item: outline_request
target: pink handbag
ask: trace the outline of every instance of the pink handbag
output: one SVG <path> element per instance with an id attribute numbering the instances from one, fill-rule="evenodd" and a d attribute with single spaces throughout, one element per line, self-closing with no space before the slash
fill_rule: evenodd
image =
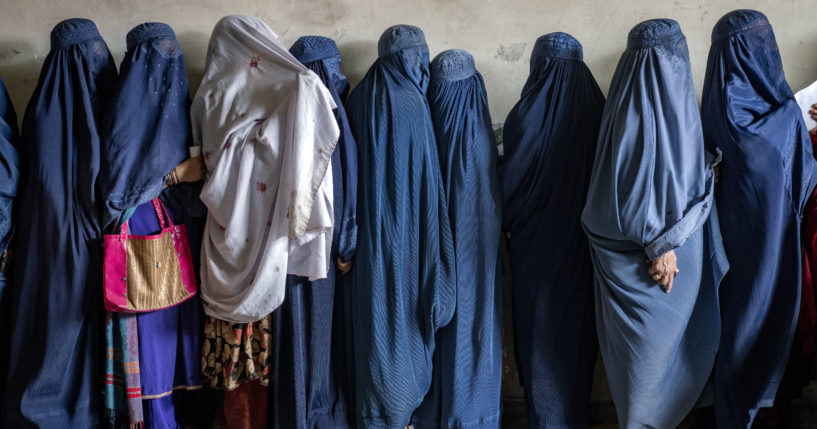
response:
<path id="1" fill-rule="evenodd" d="M 104 237 L 104 304 L 107 311 L 126 313 L 135 313 L 148 312 L 170 307 L 192 298 L 197 293 L 197 285 L 185 225 L 174 225 L 161 199 L 157 198 L 152 201 L 162 231 L 155 235 L 144 236 L 127 234 L 129 222 L 125 222 L 119 235 L 109 234 Z M 169 225 L 165 225 L 165 216 Z"/>

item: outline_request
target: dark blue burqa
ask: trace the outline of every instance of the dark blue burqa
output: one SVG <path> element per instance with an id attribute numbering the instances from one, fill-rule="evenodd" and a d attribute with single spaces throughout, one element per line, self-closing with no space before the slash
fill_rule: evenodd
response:
<path id="1" fill-rule="evenodd" d="M 810 140 L 799 110 L 783 72 L 781 60 L 771 25 L 762 13 L 750 10 L 737 10 L 726 15 L 718 21 L 713 31 L 702 101 L 702 118 L 707 147 L 720 149 L 723 154 L 717 198 L 725 248 L 732 267 L 720 289 L 723 331 L 714 376 L 716 414 L 719 427 L 749 427 L 759 407 L 771 406 L 786 366 L 798 317 L 800 296 L 800 222 L 804 207 L 817 178 Z"/>
<path id="2" fill-rule="evenodd" d="M 120 67 L 120 75 L 101 130 L 103 141 L 102 160 L 98 182 L 104 202 L 103 215 L 106 233 L 117 233 L 125 219 L 132 219 L 129 225 L 131 234 L 146 235 L 159 233 L 159 225 L 151 200 L 161 195 L 165 182 L 165 175 L 187 157 L 190 136 L 188 83 L 181 48 L 171 27 L 161 23 L 145 23 L 137 26 L 127 34 L 127 52 Z M 136 317 L 138 322 L 140 371 L 145 423 L 152 428 L 178 428 L 171 392 L 176 389 L 200 386 L 200 352 L 199 299 L 195 297 L 177 306 L 139 315 L 113 315 L 112 323 L 122 323 L 124 317 Z M 173 222 L 186 224 L 182 209 L 180 214 L 173 214 Z M 190 226 L 187 234 L 201 234 L 201 229 Z M 185 192 L 174 188 L 167 188 L 166 193 Z M 195 200 L 190 200 L 187 206 L 201 204 Z M 199 249 L 191 249 L 196 256 Z"/>
<path id="3" fill-rule="evenodd" d="M 351 288 L 356 392 L 357 426 L 363 428 L 404 428 L 427 392 L 431 382 L 435 332 L 451 320 L 455 303 L 454 253 L 447 206 L 428 103 L 425 96 L 429 79 L 429 55 L 423 32 L 418 27 L 399 25 L 385 30 L 378 43 L 379 57 L 350 96 L 347 106 L 351 126 L 358 144 L 359 175 L 358 188 L 358 242 Z"/>
<path id="4" fill-rule="evenodd" d="M 23 121 L 24 161 L 25 179 L 19 193 L 15 240 L 14 280 L 10 292 L 10 314 L 11 332 L 8 386 L 3 404 L 3 415 L 0 427 L 93 428 L 100 424 L 103 413 L 101 343 L 104 319 L 102 300 L 102 229 L 100 219 L 101 203 L 96 182 L 100 166 L 100 140 L 97 130 L 97 120 L 109 101 L 116 77 L 115 64 L 94 23 L 84 19 L 69 19 L 58 24 L 51 33 L 51 50 L 45 60 L 38 84 L 31 98 Z"/>
<path id="5" fill-rule="evenodd" d="M 343 428 L 349 426 L 346 398 L 354 379 L 347 373 L 346 356 L 352 345 L 347 343 L 343 312 L 343 291 L 339 285 L 341 273 L 332 266 L 326 278 L 310 282 L 307 277 L 287 276 L 286 298 L 280 307 L 272 313 L 271 324 L 274 374 L 270 377 L 269 391 L 270 407 L 269 417 L 271 428 Z M 348 84 L 340 68 L 340 54 L 334 41 L 326 37 L 306 36 L 298 39 L 289 50 L 297 59 L 316 74 L 329 90 L 337 106 L 335 114 L 341 134 L 331 158 L 333 181 L 334 225 L 331 258 L 351 261 L 355 252 L 356 241 L 357 147 L 351 132 L 340 94 L 348 90 Z"/>
<path id="6" fill-rule="evenodd" d="M 587 194 L 605 98 L 589 70 L 582 60 L 582 45 L 566 33 L 551 33 L 538 38 L 531 56 L 530 73 L 520 99 L 508 115 L 504 127 L 504 159 L 499 168 L 504 197 L 503 224 L 510 235 L 509 248 L 513 282 L 514 338 L 521 379 L 525 387 L 528 427 L 587 427 L 597 345 L 593 298 L 593 276 L 587 240 L 580 221 Z"/>
<path id="7" fill-rule="evenodd" d="M 13 226 L 12 214 L 14 206 L 14 200 L 17 195 L 17 188 L 20 171 L 17 149 L 19 145 L 19 136 L 17 124 L 17 117 L 6 89 L 1 79 L 0 81 L 0 253 L 6 251 L 12 238 Z M 5 284 L 3 277 L 4 273 L 0 272 L 0 294 L 2 294 Z"/>
<path id="8" fill-rule="evenodd" d="M 464 50 L 450 50 L 440 53 L 431 64 L 431 78 L 428 95 L 436 138 L 456 258 L 456 310 L 450 323 L 437 332 L 432 387 L 412 420 L 415 428 L 498 428 L 500 424 L 500 405 L 502 358 L 502 325 L 501 284 L 498 269 L 498 253 L 501 230 L 500 191 L 496 176 L 497 153 L 483 78 L 475 69 L 473 57 Z"/>
<path id="9" fill-rule="evenodd" d="M 99 181 L 100 192 L 104 202 L 103 217 L 107 234 L 117 230 L 137 206 L 146 203 L 159 196 L 165 184 L 165 175 L 187 157 L 190 134 L 188 107 L 189 90 L 182 52 L 171 27 L 161 23 L 146 23 L 135 27 L 127 34 L 127 52 L 120 66 L 120 75 L 100 132 L 103 138 L 102 157 Z"/>
<path id="10" fill-rule="evenodd" d="M 601 121 L 598 144 L 582 222 L 588 237 L 595 276 L 595 303 L 599 345 L 621 428 L 675 428 L 696 404 L 710 376 L 721 334 L 716 290 L 727 268 L 714 207 L 714 155 L 705 152 L 686 41 L 677 21 L 656 18 L 637 25 L 629 33 L 627 46 L 613 77 Z M 649 262 L 673 250 L 680 271 L 669 294 L 648 274 Z"/>
<path id="11" fill-rule="evenodd" d="M 14 201 L 17 194 L 18 181 L 20 176 L 18 155 L 19 137 L 16 114 L 2 80 L 0 80 L 0 255 L 11 249 L 10 243 L 13 231 L 13 217 Z M 6 364 L 9 352 L 7 344 L 10 328 L 8 324 L 9 304 L 6 285 L 10 280 L 10 258 L 0 262 L 0 405 L 5 391 L 5 381 L 7 374 L 7 368 Z M 9 252 L 6 258 L 11 257 Z"/>

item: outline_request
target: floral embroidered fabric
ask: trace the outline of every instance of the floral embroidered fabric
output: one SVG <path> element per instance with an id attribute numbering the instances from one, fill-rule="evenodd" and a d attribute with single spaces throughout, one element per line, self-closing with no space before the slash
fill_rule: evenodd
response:
<path id="1" fill-rule="evenodd" d="M 241 383 L 251 381 L 257 382 L 263 386 L 268 386 L 270 378 L 271 355 L 270 350 L 271 340 L 270 315 L 251 323 L 234 323 L 208 316 L 205 321 L 202 363 L 202 374 L 210 380 L 210 386 L 214 388 L 231 390 L 239 387 Z"/>

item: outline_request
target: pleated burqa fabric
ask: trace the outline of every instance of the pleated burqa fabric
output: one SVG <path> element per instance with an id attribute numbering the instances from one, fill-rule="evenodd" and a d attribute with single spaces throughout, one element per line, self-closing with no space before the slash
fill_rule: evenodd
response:
<path id="1" fill-rule="evenodd" d="M 487 102 L 487 95 L 482 77 L 476 70 L 473 57 L 464 50 L 450 50 L 440 53 L 432 62 L 428 97 L 439 153 L 439 157 L 456 257 L 456 310 L 450 323 L 438 331 L 433 359 L 434 368 L 431 388 L 412 420 L 415 428 L 498 428 L 500 423 L 500 395 L 502 360 L 502 324 L 501 285 L 498 267 L 498 253 L 501 230 L 500 193 L 496 175 L 497 152 Z"/>
<path id="2" fill-rule="evenodd" d="M 808 372 L 812 377 L 817 376 L 817 189 L 811 191 L 811 193 L 804 208 L 801 241 L 801 245 L 803 261 L 802 268 L 802 295 L 797 327 L 797 336 L 799 340 L 794 343 L 799 343 L 807 360 Z M 813 154 L 817 148 L 817 135 L 810 134 Z"/>
<path id="3" fill-rule="evenodd" d="M 385 30 L 378 43 L 378 58 L 352 93 L 347 104 L 347 112 L 358 147 L 359 172 L 358 191 L 358 244 L 351 284 L 352 306 L 351 322 L 354 334 L 356 425 L 362 428 L 404 428 L 427 392 L 431 382 L 435 332 L 451 320 L 455 303 L 454 253 L 447 206 L 426 92 L 429 79 L 429 53 L 422 30 L 414 26 L 398 25 Z"/>
<path id="4" fill-rule="evenodd" d="M 342 311 L 342 289 L 335 286 L 341 274 L 335 268 L 335 260 L 351 261 L 354 255 L 356 239 L 356 225 L 355 221 L 357 172 L 357 148 L 351 132 L 339 92 L 344 92 L 345 77 L 340 69 L 340 55 L 334 40 L 319 36 L 306 36 L 298 39 L 290 49 L 294 57 L 317 75 L 329 91 L 337 107 L 335 115 L 340 132 L 340 137 L 331 158 L 333 193 L 334 224 L 331 256 L 332 264 L 326 278 L 312 281 L 305 277 L 287 276 L 286 297 L 281 306 L 271 314 L 272 368 L 269 385 L 269 417 L 271 428 L 344 428 L 349 427 L 346 398 L 353 381 L 346 372 L 347 343 Z"/>
<path id="5" fill-rule="evenodd" d="M 189 91 L 181 48 L 171 27 L 162 23 L 147 23 L 136 26 L 127 34 L 127 52 L 120 67 L 120 75 L 101 130 L 103 140 L 102 165 L 98 182 L 105 202 L 103 216 L 106 232 L 117 234 L 125 220 L 129 220 L 130 234 L 143 235 L 157 234 L 160 228 L 151 200 L 160 196 L 165 185 L 165 176 L 187 157 L 190 140 Z M 126 319 L 135 317 L 138 334 L 139 373 L 145 424 L 151 428 L 178 428 L 173 403 L 173 390 L 200 388 L 200 303 L 197 296 L 177 306 L 138 315 L 112 314 L 110 324 L 127 324 Z M 184 217 L 169 210 L 175 224 L 184 223 Z M 188 234 L 202 233 L 194 228 L 188 230 Z M 135 423 L 132 414 L 129 422 Z"/>
<path id="6" fill-rule="evenodd" d="M 100 191 L 105 202 L 104 217 L 106 230 L 116 231 L 138 205 L 148 203 L 160 195 L 165 185 L 165 175 L 187 157 L 190 134 L 188 107 L 189 91 L 181 48 L 171 27 L 162 23 L 146 23 L 134 27 L 127 35 L 127 53 L 120 66 L 120 75 L 101 130 L 103 134 L 103 159 L 99 180 Z"/>
<path id="7" fill-rule="evenodd" d="M 751 10 L 736 10 L 720 19 L 713 30 L 703 94 L 702 117 L 707 147 L 720 149 L 723 154 L 717 197 L 725 247 L 732 267 L 720 290 L 723 332 L 714 376 L 716 415 L 719 427 L 749 427 L 759 407 L 771 406 L 784 372 L 796 327 L 800 298 L 800 222 L 806 202 L 817 179 L 810 141 L 799 109 L 784 75 L 780 56 L 771 26 L 763 13 Z"/>
<path id="8" fill-rule="evenodd" d="M 621 428 L 676 428 L 697 402 L 712 371 L 720 334 L 717 288 L 727 268 L 714 207 L 714 156 L 704 150 L 700 119 L 693 85 L 686 41 L 677 22 L 665 18 L 641 22 L 630 31 L 627 45 L 612 80 L 601 123 L 598 144 L 582 222 L 588 236 L 595 277 L 595 302 L 599 345 Z M 649 262 L 674 249 L 680 271 L 669 294 L 648 275 Z"/>
<path id="9" fill-rule="evenodd" d="M 96 182 L 100 166 L 100 140 L 97 130 L 98 119 L 109 101 L 116 79 L 115 64 L 94 23 L 85 19 L 69 19 L 58 24 L 51 32 L 51 50 L 45 60 L 37 86 L 27 108 L 22 133 L 25 149 L 22 154 L 26 175 L 19 193 L 15 240 L 15 276 L 10 293 L 12 325 L 8 382 L 0 427 L 61 427 L 94 428 L 101 424 L 103 414 L 100 348 L 104 318 L 102 300 L 102 252 L 101 203 Z"/>
<path id="10" fill-rule="evenodd" d="M 0 256 L 0 301 L 0 405 L 4 396 L 7 373 L 8 343 L 10 332 L 8 321 L 10 309 L 8 284 L 11 280 L 11 256 L 13 250 L 10 244 L 13 233 L 13 218 L 14 206 L 20 174 L 20 165 L 17 151 L 20 145 L 16 114 L 4 84 L 0 79 Z"/>
<path id="11" fill-rule="evenodd" d="M 17 116 L 3 81 L 0 79 L 0 253 L 7 252 L 13 233 L 13 217 L 14 201 L 17 194 L 17 188 L 20 175 L 20 164 L 17 151 L 20 144 L 17 122 Z M 2 295 L 5 288 L 5 273 L 0 269 L 0 295 Z"/>
<path id="12" fill-rule="evenodd" d="M 516 356 L 526 397 L 528 427 L 585 427 L 589 425 L 590 399 L 597 348 L 592 268 L 587 240 L 581 225 L 581 215 L 586 199 L 604 104 L 604 97 L 591 72 L 582 60 L 582 45 L 568 34 L 558 32 L 544 35 L 537 40 L 531 55 L 530 73 L 520 99 L 508 115 L 503 129 L 504 161 L 499 166 L 504 199 L 503 223 L 510 236 L 508 241 L 513 284 L 514 333 Z"/>

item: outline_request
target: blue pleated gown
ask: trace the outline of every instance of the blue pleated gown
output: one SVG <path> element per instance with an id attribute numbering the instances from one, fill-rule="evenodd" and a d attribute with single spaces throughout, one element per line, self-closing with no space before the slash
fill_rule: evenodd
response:
<path id="1" fill-rule="evenodd" d="M 724 254 L 714 204 L 714 155 L 705 151 L 685 38 L 677 22 L 667 19 L 643 21 L 629 32 L 627 47 L 614 74 L 602 117 L 597 149 L 582 222 L 588 236 L 595 277 L 595 302 L 599 345 L 621 428 L 675 428 L 696 404 L 712 372 L 720 336 L 720 319 L 716 290 L 728 266 Z M 649 262 L 674 249 L 680 271 L 669 294 L 648 275 Z"/>
<path id="2" fill-rule="evenodd" d="M 17 151 L 20 145 L 16 114 L 2 80 L 0 80 L 0 256 L 0 280 L 0 405 L 5 391 L 5 381 L 7 376 L 8 342 L 10 328 L 8 324 L 8 319 L 10 310 L 9 296 L 7 287 L 11 280 L 11 256 L 13 252 L 11 241 L 13 233 L 13 222 L 14 202 L 17 195 L 17 190 L 20 173 L 19 157 Z"/>
<path id="3" fill-rule="evenodd" d="M 22 128 L 24 181 L 19 194 L 15 233 L 15 275 L 10 292 L 10 354 L 6 394 L 3 400 L 0 427 L 19 428 L 94 428 L 102 424 L 103 408 L 101 390 L 102 382 L 101 341 L 104 324 L 102 293 L 102 251 L 101 203 L 96 182 L 100 166 L 100 140 L 96 125 L 109 100 L 116 78 L 115 64 L 94 23 L 85 19 L 70 19 L 57 24 L 51 33 L 51 49 L 43 65 L 38 84 L 29 102 Z"/>
<path id="4" fill-rule="evenodd" d="M 566 33 L 550 33 L 538 38 L 531 55 L 530 73 L 519 100 L 506 119 L 503 132 L 505 157 L 499 168 L 504 198 L 503 224 L 510 235 L 508 239 L 513 283 L 514 333 L 516 354 L 521 380 L 525 388 L 528 428 L 580 428 L 589 426 L 590 401 L 597 347 L 592 271 L 587 240 L 581 226 L 581 213 L 586 200 L 605 97 L 582 59 L 582 46 L 576 39 Z"/>
<path id="5" fill-rule="evenodd" d="M 471 55 L 464 50 L 448 50 L 437 55 L 431 65 L 431 77 L 428 96 L 438 149 L 441 169 L 456 257 L 456 309 L 450 323 L 438 331 L 433 361 L 434 368 L 431 389 L 413 418 L 414 428 L 499 428 L 501 421 L 502 317 L 501 282 L 498 256 L 501 228 L 501 197 L 496 175 L 497 153 L 484 83 Z"/>
<path id="6" fill-rule="evenodd" d="M 702 99 L 702 121 L 707 148 L 722 150 L 723 160 L 716 194 L 726 253 L 732 266 L 720 289 L 723 332 L 714 376 L 715 412 L 719 428 L 749 428 L 759 408 L 772 406 L 777 389 L 784 373 L 794 335 L 799 312 L 801 275 L 800 224 L 805 204 L 817 180 L 811 144 L 799 109 L 783 72 L 781 59 L 771 26 L 763 13 L 751 10 L 736 10 L 720 19 L 713 30 Z"/>
<path id="7" fill-rule="evenodd" d="M 352 305 L 350 321 L 353 328 L 354 346 L 356 426 L 360 428 L 404 428 L 429 388 L 432 376 L 432 358 L 437 330 L 451 320 L 454 309 L 455 295 L 454 253 L 446 199 L 426 92 L 429 79 L 429 52 L 422 32 L 418 27 L 399 25 L 385 30 L 378 43 L 379 57 L 350 96 L 347 107 L 351 128 L 358 145 L 358 243 L 350 288 Z"/>

